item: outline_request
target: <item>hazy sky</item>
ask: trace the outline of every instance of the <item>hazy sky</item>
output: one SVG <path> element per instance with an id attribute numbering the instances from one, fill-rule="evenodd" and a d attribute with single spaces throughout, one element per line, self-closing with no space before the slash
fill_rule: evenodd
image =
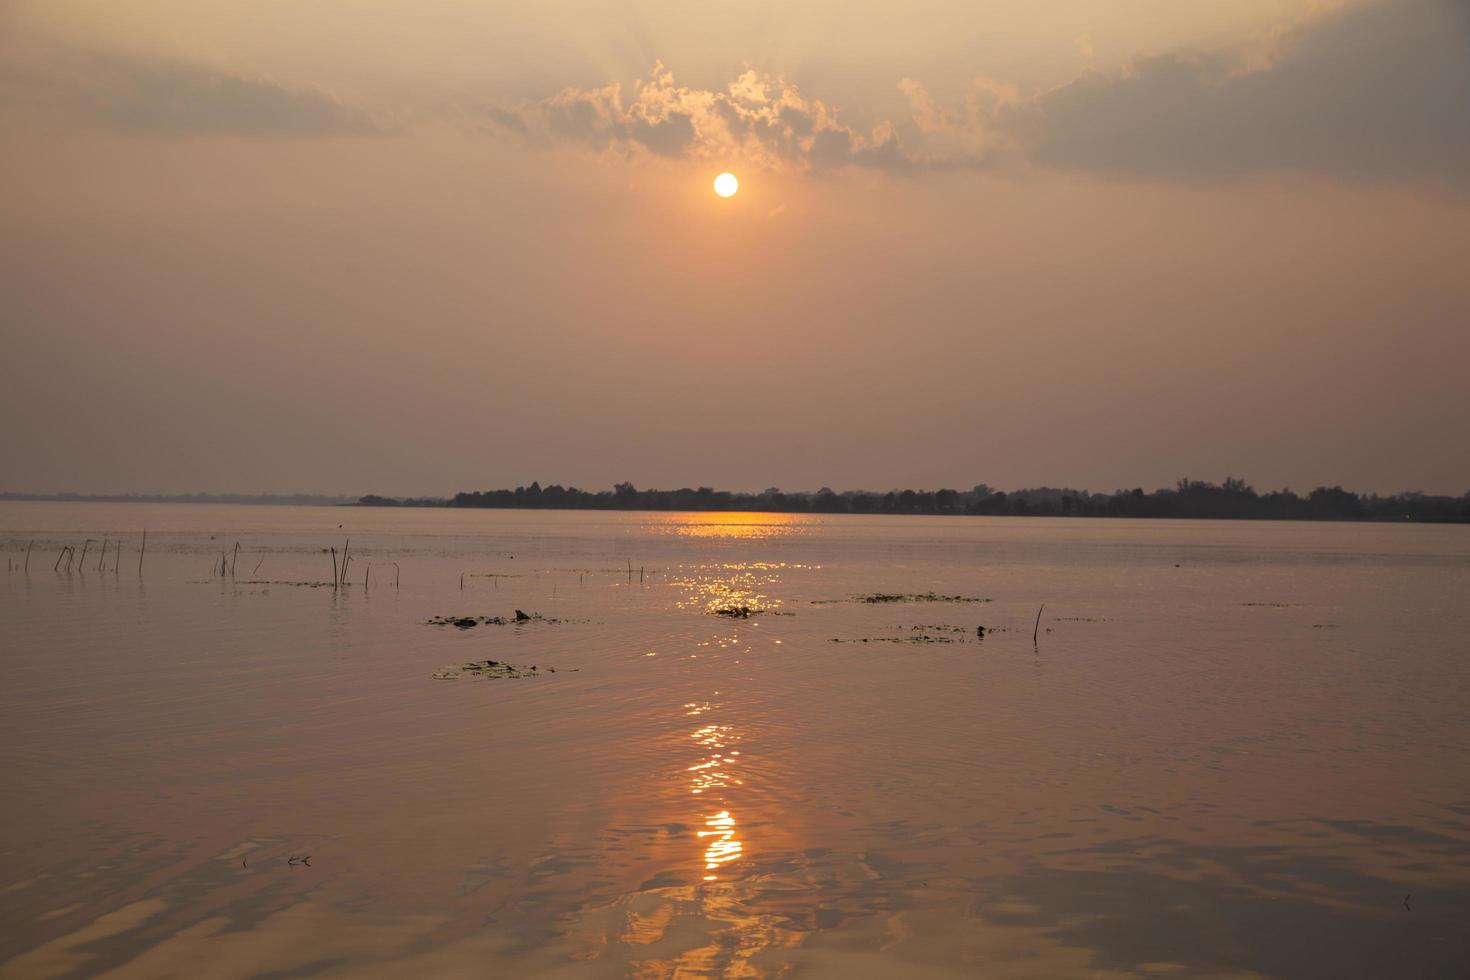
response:
<path id="1" fill-rule="evenodd" d="M 719 0 L 492 2 L 0 0 L 0 490 L 435 492 L 530 483 L 792 489 L 1068 485 L 1099 490 L 1237 475 L 1260 487 L 1470 490 L 1470 0 L 988 0 Z M 743 182 L 735 199 L 718 200 L 709 183 L 726 168 Z"/>

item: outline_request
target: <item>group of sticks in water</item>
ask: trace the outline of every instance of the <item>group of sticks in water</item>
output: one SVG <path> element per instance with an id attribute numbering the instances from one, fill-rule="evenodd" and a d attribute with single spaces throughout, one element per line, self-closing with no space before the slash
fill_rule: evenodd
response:
<path id="1" fill-rule="evenodd" d="M 86 561 L 91 544 L 96 543 L 96 539 L 86 538 L 79 556 L 74 546 L 65 545 L 61 548 L 53 565 L 53 571 L 64 571 L 69 574 L 75 566 L 79 572 L 86 570 Z M 114 545 L 112 571 L 116 574 L 120 568 L 123 546 L 120 541 L 115 543 L 104 537 L 95 570 L 102 572 L 107 570 L 106 563 L 109 545 Z M 139 550 L 139 559 L 138 570 L 141 575 L 146 548 L 147 533 L 145 528 Z M 33 539 L 28 542 L 23 563 L 23 571 L 28 573 L 30 555 L 35 543 Z"/>

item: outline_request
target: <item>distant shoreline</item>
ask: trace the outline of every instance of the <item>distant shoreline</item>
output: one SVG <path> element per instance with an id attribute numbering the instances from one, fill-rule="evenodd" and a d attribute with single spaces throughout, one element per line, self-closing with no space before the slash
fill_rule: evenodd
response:
<path id="1" fill-rule="evenodd" d="M 263 505 L 337 506 L 354 505 L 359 501 L 354 497 L 304 494 L 286 495 L 261 494 L 257 495 L 239 494 L 122 494 L 34 493 L 0 492 L 0 501 L 44 502 L 134 503 L 242 504 Z"/>
<path id="2" fill-rule="evenodd" d="M 1387 496 L 1358 494 L 1338 487 L 1319 487 L 1302 497 L 1288 489 L 1258 493 L 1242 480 L 1228 479 L 1219 484 L 1182 479 L 1174 487 L 1148 492 L 1138 488 L 1105 494 L 1067 488 L 1034 488 L 997 492 L 982 484 L 967 491 L 830 491 L 786 493 L 774 487 L 758 494 L 714 490 L 710 487 L 640 491 L 625 482 L 608 491 L 589 492 L 557 485 L 458 493 L 452 499 L 363 496 L 357 506 L 620 511 L 794 513 L 949 516 L 1086 517 L 1449 523 L 1470 523 L 1470 493 L 1460 497 L 1409 492 Z"/>
<path id="3" fill-rule="evenodd" d="M 1321 487 L 1302 497 L 1287 489 L 1260 494 L 1241 481 L 1228 480 L 1222 485 L 1182 479 L 1176 486 L 1147 493 L 1140 489 L 1104 494 L 1061 488 L 1031 488 L 1006 492 L 978 486 L 968 491 L 849 491 L 783 492 L 773 488 L 758 494 L 714 490 L 710 488 L 640 491 L 624 483 L 609 491 L 590 492 L 555 485 L 460 493 L 451 498 L 366 496 L 358 497 L 306 494 L 158 494 L 0 493 L 0 501 L 34 502 L 210 504 L 339 507 L 618 511 L 641 512 L 836 514 L 887 516 L 984 516 L 1435 523 L 1470 524 L 1470 492 L 1462 497 L 1408 493 L 1387 496 L 1358 494 L 1335 487 Z"/>

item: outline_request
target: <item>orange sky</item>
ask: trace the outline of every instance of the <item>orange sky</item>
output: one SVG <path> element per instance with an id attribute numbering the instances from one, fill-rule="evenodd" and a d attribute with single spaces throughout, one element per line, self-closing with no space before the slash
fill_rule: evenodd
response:
<path id="1" fill-rule="evenodd" d="M 1470 235 L 1470 13 L 1453 0 L 1323 3 L 746 2 L 581 4 L 191 3 L 13 3 L 0 8 L 0 237 L 2 490 L 437 492 L 529 482 L 799 488 L 1069 484 L 1100 490 L 1239 474 L 1257 485 L 1463 492 L 1469 487 L 1470 280 L 1462 253 Z M 725 168 L 740 174 L 741 194 L 721 202 L 709 181 Z"/>

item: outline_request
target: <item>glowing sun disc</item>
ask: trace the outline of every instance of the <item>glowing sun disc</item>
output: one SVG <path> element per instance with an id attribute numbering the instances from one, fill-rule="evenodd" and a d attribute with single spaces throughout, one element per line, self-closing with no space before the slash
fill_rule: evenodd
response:
<path id="1" fill-rule="evenodd" d="M 739 181 L 733 173 L 723 172 L 714 179 L 713 186 L 716 194 L 723 198 L 733 197 L 739 189 Z"/>

